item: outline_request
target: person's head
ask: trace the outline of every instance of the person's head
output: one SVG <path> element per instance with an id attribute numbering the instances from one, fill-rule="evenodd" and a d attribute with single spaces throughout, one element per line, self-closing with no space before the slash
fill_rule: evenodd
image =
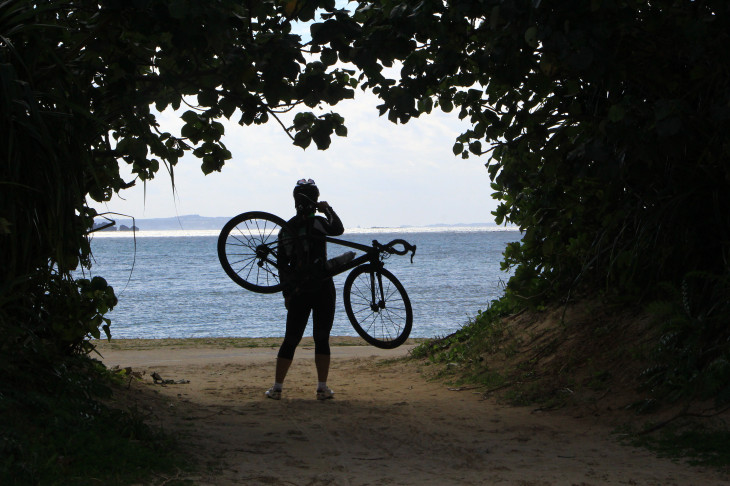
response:
<path id="1" fill-rule="evenodd" d="M 294 188 L 293 193 L 297 214 L 308 214 L 314 212 L 319 198 L 319 191 L 315 183 L 312 179 L 300 179 Z"/>

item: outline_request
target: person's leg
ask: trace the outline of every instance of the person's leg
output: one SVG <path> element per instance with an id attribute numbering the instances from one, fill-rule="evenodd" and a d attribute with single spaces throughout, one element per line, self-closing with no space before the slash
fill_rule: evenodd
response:
<path id="1" fill-rule="evenodd" d="M 287 374 L 290 366 L 294 359 L 290 359 L 279 357 L 277 357 L 276 365 L 275 378 L 275 384 L 283 384 Z"/>
<path id="2" fill-rule="evenodd" d="M 317 373 L 318 381 L 318 387 L 322 387 L 327 382 L 328 374 L 330 366 L 330 354 L 315 354 L 315 365 Z"/>
<path id="3" fill-rule="evenodd" d="M 293 296 L 290 301 L 287 315 L 285 336 L 277 356 L 275 375 L 275 383 L 266 394 L 267 397 L 278 399 L 280 396 L 283 384 L 292 362 L 295 351 L 304 333 L 311 309 L 308 299 L 297 296 Z"/>
<path id="4" fill-rule="evenodd" d="M 296 348 L 300 342 L 307 324 L 312 307 L 312 297 L 305 295 L 297 295 L 291 297 L 287 314 L 285 336 L 278 353 L 277 357 L 284 360 L 282 370 L 285 376 L 288 366 L 286 366 L 286 360 L 291 361 L 293 359 Z"/>
<path id="5" fill-rule="evenodd" d="M 328 393 L 327 397 L 319 393 L 329 390 L 326 385 L 330 364 L 330 350 L 329 341 L 331 330 L 333 325 L 336 299 L 336 293 L 334 284 L 331 280 L 318 295 L 313 308 L 313 334 L 315 345 L 315 362 L 318 378 L 318 398 L 331 398 L 332 394 L 331 389 Z"/>

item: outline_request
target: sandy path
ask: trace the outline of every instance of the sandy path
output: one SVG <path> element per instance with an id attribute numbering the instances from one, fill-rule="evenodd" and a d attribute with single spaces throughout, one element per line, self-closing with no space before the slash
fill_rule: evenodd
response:
<path id="1" fill-rule="evenodd" d="M 491 484 L 548 486 L 555 485 L 726 485 L 729 478 L 718 471 L 696 468 L 661 459 L 644 450 L 621 446 L 611 436 L 611 429 L 592 418 L 573 418 L 554 413 L 534 413 L 529 409 L 501 406 L 471 390 L 453 391 L 443 384 L 425 380 L 418 365 L 390 359 L 406 354 L 406 346 L 390 352 L 362 346 L 334 347 L 330 383 L 336 393 L 334 400 L 319 402 L 313 399 L 315 378 L 312 347 L 299 348 L 286 384 L 285 397 L 280 401 L 264 399 L 263 392 L 272 382 L 274 348 L 232 349 L 189 348 L 128 351 L 102 349 L 105 363 L 147 372 L 141 382 L 133 382 L 128 395 L 160 421 L 166 430 L 179 434 L 185 449 L 199 464 L 198 473 L 179 476 L 201 485 L 480 485 Z M 155 371 L 165 379 L 190 380 L 189 384 L 154 385 L 150 376 Z"/>

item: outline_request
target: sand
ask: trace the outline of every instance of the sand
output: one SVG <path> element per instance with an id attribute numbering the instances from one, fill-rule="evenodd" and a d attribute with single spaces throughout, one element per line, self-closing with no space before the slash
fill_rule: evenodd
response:
<path id="1" fill-rule="evenodd" d="M 180 471 L 176 477 L 157 477 L 158 485 L 178 478 L 199 485 L 518 485 L 522 486 L 595 485 L 721 485 L 730 480 L 728 474 L 659 458 L 647 450 L 621 445 L 614 428 L 590 414 L 576 417 L 568 413 L 535 411 L 531 408 L 504 406 L 475 388 L 456 388 L 426 377 L 430 368 L 412 360 L 403 360 L 412 345 L 405 345 L 395 350 L 381 350 L 368 346 L 337 345 L 333 349 L 329 383 L 336 393 L 333 400 L 315 401 L 315 375 L 311 342 L 299 347 L 280 401 L 266 399 L 263 393 L 273 382 L 275 341 L 259 347 L 235 347 L 221 340 L 199 341 L 115 341 L 98 346 L 107 367 L 129 367 L 142 378 L 129 380 L 129 388 L 116 396 L 118 400 L 135 405 L 149 415 L 149 420 L 178 437 L 184 451 L 195 465 L 192 471 Z M 161 378 L 186 383 L 162 385 L 154 383 L 151 374 L 156 372 Z M 339 344 L 363 343 L 345 338 Z"/>

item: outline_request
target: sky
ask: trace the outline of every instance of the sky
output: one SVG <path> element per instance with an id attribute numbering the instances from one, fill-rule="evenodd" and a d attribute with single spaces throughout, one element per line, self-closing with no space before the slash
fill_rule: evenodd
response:
<path id="1" fill-rule="evenodd" d="M 485 165 L 487 158 L 473 156 L 468 159 L 453 155 L 452 148 L 456 137 L 469 127 L 454 114 L 437 111 L 397 126 L 378 114 L 376 97 L 357 89 L 354 100 L 347 100 L 332 107 L 326 106 L 318 114 L 333 111 L 345 116 L 348 137 L 333 136 L 330 149 L 319 151 L 313 143 L 305 150 L 293 145 L 281 126 L 272 119 L 264 126 L 239 126 L 235 113 L 230 120 L 222 119 L 226 132 L 222 141 L 233 155 L 220 172 L 203 175 L 198 158 L 187 154 L 175 167 L 175 195 L 167 171 L 162 167 L 153 180 L 124 191 L 107 203 L 91 203 L 99 212 L 110 211 L 141 219 L 171 217 L 195 214 L 203 216 L 226 217 L 253 210 L 270 212 L 287 219 L 294 214 L 292 190 L 298 178 L 312 178 L 321 192 L 320 200 L 327 200 L 338 214 L 346 227 L 373 227 L 424 226 L 436 224 L 492 223 L 497 202 L 491 198 L 490 182 Z M 178 112 L 166 111 L 157 117 L 163 130 L 179 135 L 183 109 Z M 124 180 L 132 180 L 130 173 L 123 167 Z"/>

